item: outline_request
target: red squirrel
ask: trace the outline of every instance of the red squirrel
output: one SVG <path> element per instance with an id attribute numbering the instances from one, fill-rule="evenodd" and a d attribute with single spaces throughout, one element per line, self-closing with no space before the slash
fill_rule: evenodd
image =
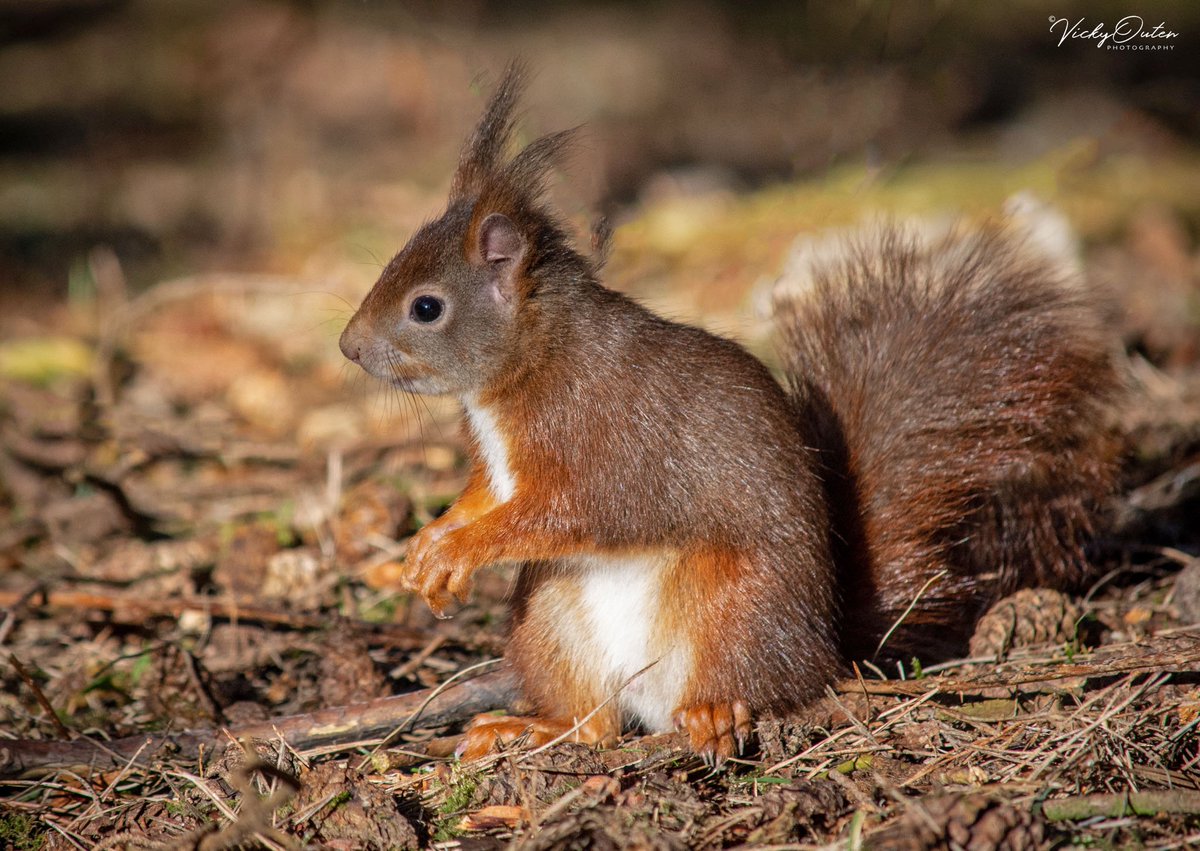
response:
<path id="1" fill-rule="evenodd" d="M 1105 335 L 1083 291 L 1015 236 L 997 227 L 927 245 L 887 230 L 816 276 L 810 291 L 775 298 L 787 390 L 761 362 L 733 341 L 660 317 L 599 281 L 599 261 L 582 255 L 543 198 L 547 173 L 570 137 L 547 135 L 508 158 L 522 73 L 510 67 L 461 153 L 444 214 L 420 228 L 385 269 L 340 338 L 345 357 L 406 392 L 456 395 L 463 403 L 472 466 L 464 492 L 446 512 L 411 539 L 406 559 L 407 582 L 438 613 L 469 592 L 475 570 L 501 562 L 519 563 L 506 656 L 536 717 L 481 717 L 466 731 L 464 754 L 470 758 L 524 734 L 536 745 L 561 736 L 598 745 L 614 741 L 625 727 L 685 731 L 694 750 L 716 760 L 742 747 L 757 715 L 787 713 L 819 695 L 849 658 L 930 652 L 962 640 L 987 604 L 1023 585 L 1069 585 L 1083 577 L 1095 506 L 1113 486 L 1113 463 L 1099 411 L 1117 383 Z"/>

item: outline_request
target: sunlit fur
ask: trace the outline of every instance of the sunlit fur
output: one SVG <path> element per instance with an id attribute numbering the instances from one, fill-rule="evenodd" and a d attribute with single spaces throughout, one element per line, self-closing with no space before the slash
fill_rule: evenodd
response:
<path id="1" fill-rule="evenodd" d="M 1064 262 L 1023 241 L 1019 229 L 989 224 L 956 232 L 920 235 L 895 228 L 869 229 L 816 269 L 805 293 L 780 287 L 775 307 L 787 372 L 808 428 L 807 439 L 823 448 L 831 504 L 835 506 L 847 650 L 854 658 L 871 657 L 888 626 L 904 620 L 887 641 L 885 656 L 929 658 L 962 648 L 981 609 L 1020 586 L 1076 586 L 1087 574 L 1084 547 L 1092 535 L 1098 503 L 1113 487 L 1115 448 L 1106 430 L 1104 411 L 1118 389 L 1111 354 L 1112 338 L 1102 327 L 1096 297 Z"/>
<path id="2" fill-rule="evenodd" d="M 850 653 L 867 655 L 923 588 L 925 593 L 892 638 L 898 649 L 941 645 L 965 632 L 981 605 L 1016 585 L 1078 580 L 1093 504 L 1111 485 L 1111 464 L 1094 412 L 1114 380 L 1099 330 L 1075 290 L 1058 285 L 1055 270 L 1000 233 L 918 249 L 901 234 L 887 232 L 817 278 L 818 297 L 777 303 L 790 396 L 758 360 L 732 341 L 659 317 L 598 281 L 598 263 L 578 253 L 542 198 L 545 176 L 569 137 L 548 135 L 507 159 L 522 74 L 510 68 L 464 148 L 445 213 L 419 230 L 385 270 L 343 336 L 343 348 L 373 373 L 457 394 L 467 406 L 473 469 L 463 497 L 410 544 L 411 580 L 439 608 L 474 569 L 500 561 L 519 562 L 507 655 L 540 719 L 482 723 L 468 736 L 470 754 L 529 727 L 545 741 L 622 691 L 574 736 L 604 742 L 632 723 L 659 730 L 680 718 L 697 750 L 725 757 L 748 728 L 748 713 L 784 713 L 819 695 Z M 446 316 L 424 328 L 407 321 L 411 299 L 424 292 L 446 299 Z"/>

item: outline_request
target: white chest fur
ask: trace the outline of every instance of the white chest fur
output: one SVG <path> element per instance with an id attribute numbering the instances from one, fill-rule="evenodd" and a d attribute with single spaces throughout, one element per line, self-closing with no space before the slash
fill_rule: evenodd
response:
<path id="1" fill-rule="evenodd" d="M 507 443 L 497 424 L 496 419 L 491 410 L 469 399 L 464 402 L 469 424 L 483 461 L 487 468 L 492 492 L 500 502 L 506 502 L 513 497 L 516 487 L 516 481 L 510 467 Z"/>
<path id="2" fill-rule="evenodd" d="M 624 715 L 638 720 L 649 730 L 658 732 L 672 730 L 672 716 L 680 701 L 690 665 L 689 649 L 665 638 L 658 625 L 659 596 L 666 559 L 659 555 L 604 556 L 591 555 L 577 558 L 573 569 L 581 570 L 581 601 L 585 617 L 578 627 L 576 652 L 589 658 L 580 660 L 582 664 L 596 667 L 606 690 L 616 689 L 644 668 L 650 667 L 626 685 L 618 700 Z"/>

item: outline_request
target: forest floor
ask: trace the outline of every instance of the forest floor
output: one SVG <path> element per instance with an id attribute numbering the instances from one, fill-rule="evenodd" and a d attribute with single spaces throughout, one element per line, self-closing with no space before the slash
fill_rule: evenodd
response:
<path id="1" fill-rule="evenodd" d="M 1128 270 L 1155 299 L 1125 303 L 1126 369 L 1137 400 L 1120 415 L 1130 441 L 1124 489 L 1086 594 L 1018 599 L 981 629 L 978 658 L 879 671 L 865 666 L 800 718 L 759 721 L 750 751 L 715 770 L 683 750 L 678 736 L 628 737 L 612 751 L 567 744 L 465 764 L 454 760 L 452 745 L 469 708 L 421 712 L 429 689 L 448 684 L 436 706 L 476 693 L 459 684 L 502 655 L 508 572 L 484 571 L 472 601 L 445 622 L 393 586 L 409 535 L 445 507 L 464 483 L 464 458 L 452 404 L 390 395 L 341 363 L 333 340 L 354 298 L 298 278 L 225 274 L 172 280 L 130 297 L 111 257 L 93 255 L 90 289 L 26 314 L 27 332 L 0 345 L 4 500 L 0 507 L 0 731 L 0 839 L 10 847 L 232 847 L 247 841 L 270 847 L 494 847 L 514 839 L 519 847 L 806 847 L 867 838 L 871 847 L 1034 847 L 1064 841 L 1166 848 L 1200 840 L 1200 565 L 1195 517 L 1200 469 L 1200 381 L 1192 320 L 1166 308 L 1168 294 L 1195 286 L 1199 264 L 1170 205 L 1157 201 L 1109 237 L 1087 243 L 1087 269 Z M 778 229 L 822 187 L 798 185 L 724 201 L 698 223 L 662 201 L 618 232 L 617 277 L 659 261 L 667 278 L 716 280 L 743 261 L 729 255 L 693 265 L 685 276 L 671 266 L 655 223 L 674 218 L 671 238 L 738 251 L 735 235 L 772 208 Z M 907 178 L 898 176 L 869 191 L 894 194 Z M 409 692 L 418 703 L 379 700 Z"/>
<path id="2" fill-rule="evenodd" d="M 117 90 L 141 101 L 117 114 L 160 121 L 148 149 L 115 136 L 102 156 L 0 164 L 0 179 L 36 180 L 50 201 L 20 209 L 57 234 L 93 207 L 117 222 L 99 238 L 85 227 L 66 290 L 0 286 L 0 848 L 585 848 L 1029 848 L 1070 845 L 1167 849 L 1200 843 L 1200 155 L 1189 139 L 1101 97 L 1064 92 L 988 133 L 1005 145 L 949 137 L 976 94 L 952 88 L 931 99 L 903 87 L 894 71 L 778 74 L 716 86 L 747 57 L 710 19 L 607 25 L 633 60 L 615 63 L 589 28 L 550 20 L 523 45 L 577 57 L 604 79 L 595 115 L 618 119 L 581 152 L 606 161 L 600 181 L 621 187 L 609 282 L 660 311 L 735 337 L 771 362 L 770 333 L 760 305 L 797 241 L 883 214 L 905 221 L 994 214 L 1014 192 L 1031 191 L 1059 209 L 1077 236 L 1083 273 L 1106 293 L 1130 395 L 1112 420 L 1127 441 L 1121 491 L 1110 507 L 1092 584 L 1073 595 L 1021 595 L 982 623 L 970 659 L 914 660 L 894 670 L 862 665 L 799 717 L 759 721 L 747 752 L 715 769 L 685 751 L 679 735 L 629 736 L 607 751 L 566 743 L 463 764 L 452 753 L 464 721 L 502 694 L 508 570 L 481 571 L 473 598 L 446 621 L 395 587 L 407 541 L 463 488 L 466 462 L 454 404 L 382 389 L 339 355 L 336 337 L 376 274 L 372 257 L 396 251 L 405 231 L 438 208 L 458 137 L 479 105 L 453 33 L 426 50 L 356 21 L 310 20 L 299 4 L 260 4 L 174 43 L 119 17 L 144 8 L 113 3 L 111 44 L 138 46 L 105 52 L 84 32 L 75 61 L 98 57 L 106 73 L 46 75 L 64 53 L 22 53 L 27 75 L 0 97 L 103 100 Z M 577 123 L 590 76 L 546 74 L 533 96 L 546 129 Z M 187 169 L 168 164 L 170 150 L 219 125 L 234 165 L 203 152 Z M 131 263 L 128 245 L 190 239 L 189 248 L 156 265 Z M 686 31 L 720 59 L 699 75 L 669 48 Z M 938 144 L 909 156 L 865 156 L 876 135 L 905 148 L 930 135 Z M 810 107 L 781 128 L 774 100 L 795 89 Z M 366 68 L 387 67 L 414 87 L 374 88 Z M 582 233 L 596 192 L 564 205 Z M 201 80 L 208 100 L 156 86 Z M 668 162 L 724 158 L 723 168 L 671 169 Z M 776 157 L 746 182 L 741 157 Z M 956 65 L 942 80 L 965 87 L 979 82 Z M 338 169 L 304 145 L 330 144 Z M 342 73 L 345 55 L 361 53 L 359 73 Z M 493 58 L 513 55 L 507 42 L 490 44 Z M 203 100 L 210 114 L 175 114 Z M 379 107 L 389 91 L 412 99 Z M 1116 115 L 1101 133 L 1087 121 Z"/>

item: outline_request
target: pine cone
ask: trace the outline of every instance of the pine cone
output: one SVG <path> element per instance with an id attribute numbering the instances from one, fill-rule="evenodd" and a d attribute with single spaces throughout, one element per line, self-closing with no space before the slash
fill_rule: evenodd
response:
<path id="1" fill-rule="evenodd" d="M 1081 607 L 1073 600 L 1060 592 L 1050 589 L 1024 589 L 1002 599 L 993 605 L 978 622 L 969 647 L 970 657 L 992 657 L 998 660 L 1005 658 L 1011 649 L 1047 643 L 1060 643 L 1072 640 L 1076 634 L 1077 624 L 1083 613 Z"/>
<path id="2" fill-rule="evenodd" d="M 1019 851 L 1043 847 L 1044 825 L 1028 811 L 1014 807 L 1005 802 L 982 795 L 963 796 L 926 797 L 913 800 L 908 810 L 900 820 L 870 835 L 867 839 L 867 846 L 878 851 L 923 851 L 927 849 L 958 848 L 968 851 Z"/>

